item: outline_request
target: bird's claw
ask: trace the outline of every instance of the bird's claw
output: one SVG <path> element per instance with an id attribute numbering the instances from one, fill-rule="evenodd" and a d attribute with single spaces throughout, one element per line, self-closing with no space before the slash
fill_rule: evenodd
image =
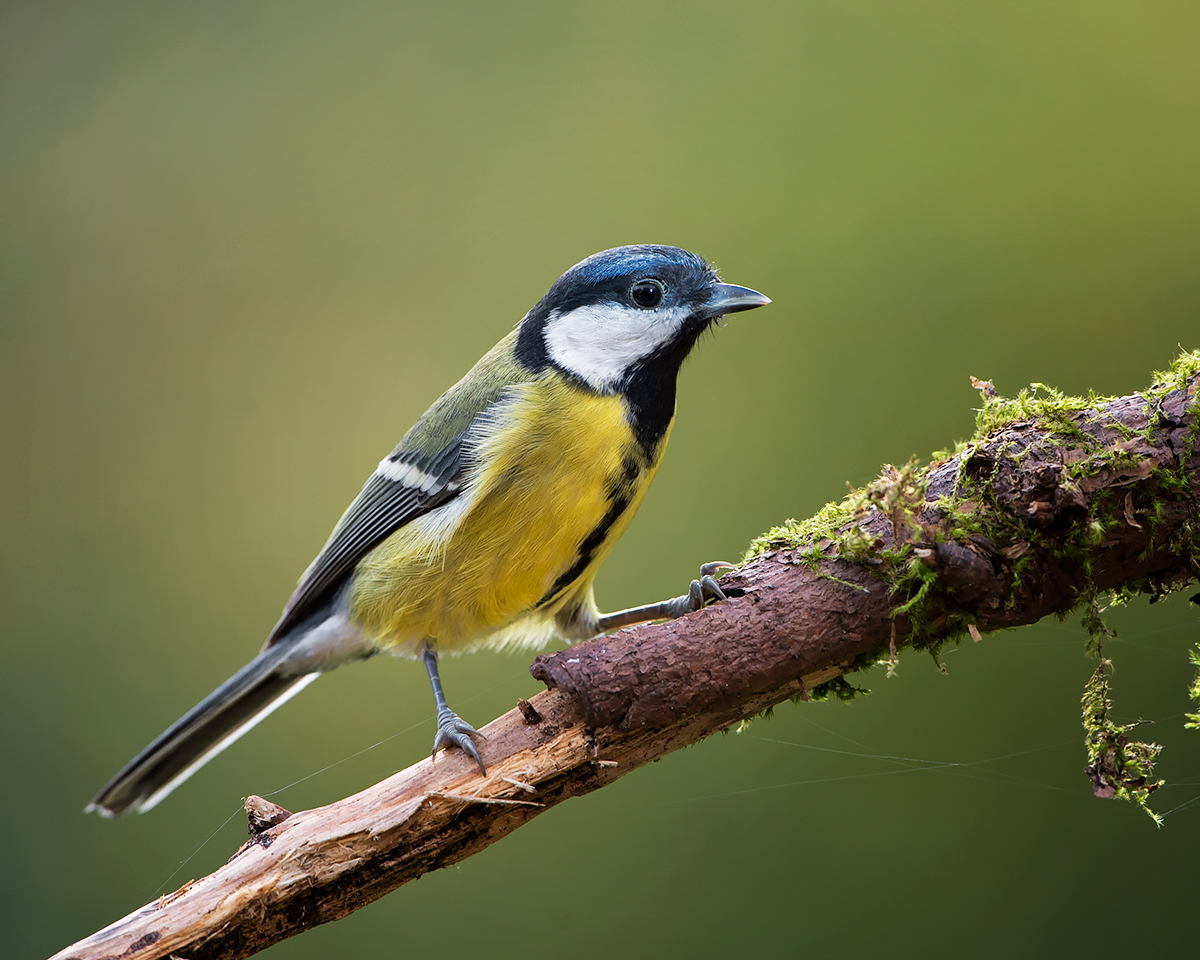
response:
<path id="1" fill-rule="evenodd" d="M 726 595 L 710 572 L 705 572 L 705 567 L 712 566 L 707 564 L 701 570 L 701 579 L 691 581 L 687 598 L 688 604 L 688 613 L 701 609 L 710 602 L 715 602 L 728 599 Z"/>
<path id="2" fill-rule="evenodd" d="M 711 603 L 728 599 L 713 574 L 723 568 L 734 568 L 734 565 L 720 560 L 702 565 L 700 569 L 700 578 L 691 581 L 688 594 L 667 602 L 670 606 L 669 615 L 674 618 L 699 610 Z"/>
<path id="3" fill-rule="evenodd" d="M 431 758 L 435 758 L 438 750 L 444 747 L 457 746 L 473 758 L 482 774 L 486 775 L 486 770 L 477 748 L 472 738 L 486 739 L 486 737 L 448 708 L 438 710 L 437 721 L 437 731 L 432 751 Z"/>

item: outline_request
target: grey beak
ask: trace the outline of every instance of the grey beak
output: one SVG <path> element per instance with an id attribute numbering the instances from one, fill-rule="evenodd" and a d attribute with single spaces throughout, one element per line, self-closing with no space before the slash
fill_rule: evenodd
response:
<path id="1" fill-rule="evenodd" d="M 712 284 L 712 293 L 709 303 L 705 309 L 705 314 L 710 317 L 747 310 L 766 305 L 772 302 L 768 297 L 750 288 L 724 283 Z"/>

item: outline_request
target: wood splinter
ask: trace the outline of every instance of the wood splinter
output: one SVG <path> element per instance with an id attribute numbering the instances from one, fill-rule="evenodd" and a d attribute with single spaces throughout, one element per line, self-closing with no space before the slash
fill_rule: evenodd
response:
<path id="1" fill-rule="evenodd" d="M 518 698 L 517 702 L 517 706 L 523 717 L 525 724 L 532 725 L 540 723 L 543 719 L 541 715 L 528 699 Z"/>
<path id="2" fill-rule="evenodd" d="M 292 812 L 274 803 L 256 795 L 250 795 L 245 799 L 244 804 L 248 819 L 248 831 L 250 836 L 256 836 L 273 827 L 282 823 L 292 816 Z"/>
<path id="3" fill-rule="evenodd" d="M 516 805 L 536 807 L 542 807 L 546 805 L 537 802 L 504 798 L 493 798 L 478 796 L 473 796 L 439 791 L 429 792 L 429 797 L 435 797 L 463 802 L 470 804 L 511 805 Z"/>

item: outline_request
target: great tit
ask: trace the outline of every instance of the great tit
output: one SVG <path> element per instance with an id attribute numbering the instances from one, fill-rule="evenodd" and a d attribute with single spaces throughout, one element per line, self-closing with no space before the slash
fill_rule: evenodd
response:
<path id="1" fill-rule="evenodd" d="M 601 251 L 570 268 L 512 330 L 422 416 L 372 474 L 302 578 L 259 655 L 147 746 L 96 795 L 86 809 L 107 816 L 154 807 L 191 774 L 327 670 L 383 651 L 424 660 L 438 711 L 434 755 L 441 746 L 459 746 L 485 771 L 476 744 L 477 731 L 448 708 L 438 673 L 439 652 L 541 646 L 553 638 L 581 639 L 634 622 L 677 616 L 724 596 L 707 566 L 686 596 L 608 615 L 599 614 L 592 591 L 597 570 L 633 517 L 660 463 L 674 420 L 677 372 L 700 336 L 722 315 L 766 305 L 770 300 L 754 290 L 721 282 L 714 268 L 695 254 L 671 246 L 635 245 Z"/>

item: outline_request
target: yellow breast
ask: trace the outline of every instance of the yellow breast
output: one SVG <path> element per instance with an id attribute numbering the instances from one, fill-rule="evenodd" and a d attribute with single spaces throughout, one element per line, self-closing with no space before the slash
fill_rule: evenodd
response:
<path id="1" fill-rule="evenodd" d="M 431 639 L 440 651 L 461 650 L 501 639 L 506 643 L 542 643 L 554 635 L 553 614 L 569 606 L 591 606 L 591 583 L 601 562 L 631 520 L 657 467 L 666 436 L 650 461 L 638 446 L 630 425 L 626 402 L 619 396 L 600 396 L 549 376 L 521 386 L 475 445 L 476 468 L 457 498 L 396 532 L 360 562 L 351 595 L 351 614 L 382 646 L 410 652 Z"/>

